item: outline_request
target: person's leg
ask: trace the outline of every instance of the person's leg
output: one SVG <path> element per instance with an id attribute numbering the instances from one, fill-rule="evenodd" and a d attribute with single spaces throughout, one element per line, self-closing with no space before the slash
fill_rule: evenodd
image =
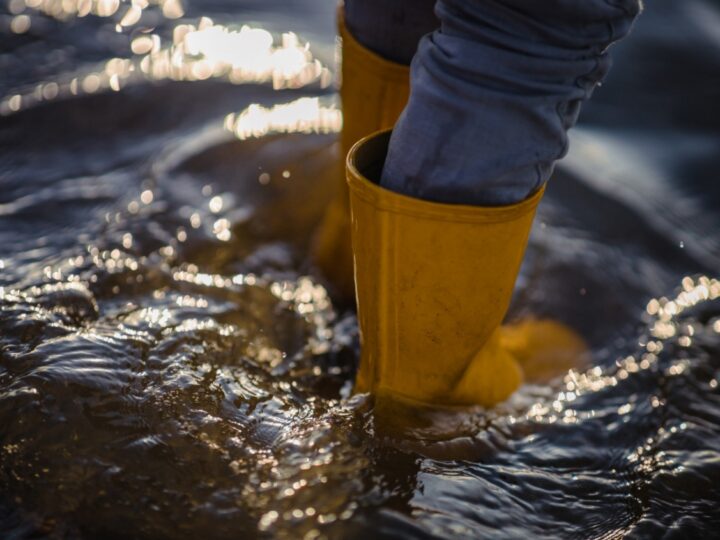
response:
<path id="1" fill-rule="evenodd" d="M 582 104 L 605 75 L 610 65 L 608 46 L 627 34 L 641 8 L 639 0 L 439 0 L 435 11 L 441 22 L 441 28 L 423 39 L 411 66 L 411 94 L 409 102 L 393 132 L 382 180 L 382 186 L 414 197 L 441 202 L 487 205 L 509 204 L 524 199 L 548 180 L 554 165 L 567 151 L 567 130 L 575 124 Z"/>
<path id="2" fill-rule="evenodd" d="M 343 164 L 350 147 L 363 137 L 380 129 L 393 126 L 407 102 L 409 91 L 409 62 L 422 35 L 435 29 L 439 24 L 432 11 L 434 0 L 348 0 L 340 14 L 339 27 L 342 44 L 342 81 L 341 94 L 344 124 L 341 136 L 341 148 Z M 332 285 L 335 300 L 349 300 L 354 296 L 353 265 L 350 232 L 350 209 L 345 179 L 338 177 L 337 192 L 320 225 L 313 241 L 312 257 L 315 264 Z"/>
<path id="3" fill-rule="evenodd" d="M 356 389 L 411 402 L 492 405 L 508 397 L 524 378 L 522 366 L 544 364 L 567 366 L 566 359 L 578 359 L 584 348 L 582 339 L 564 325 L 551 321 L 525 321 L 502 327 L 523 256 L 534 214 L 555 161 L 567 152 L 567 131 L 575 122 L 581 105 L 609 68 L 606 46 L 627 32 L 639 10 L 639 0 L 438 0 L 437 12 L 443 24 L 440 30 L 423 39 L 412 63 L 410 100 L 393 131 L 372 136 L 354 147 L 348 158 L 348 180 L 351 196 L 353 245 L 362 353 Z"/>

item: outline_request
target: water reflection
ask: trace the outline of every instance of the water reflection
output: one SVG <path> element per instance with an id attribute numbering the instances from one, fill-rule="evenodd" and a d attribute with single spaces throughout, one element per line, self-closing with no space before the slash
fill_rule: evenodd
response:
<path id="1" fill-rule="evenodd" d="M 657 369 L 659 355 L 667 349 L 666 341 L 673 340 L 672 345 L 687 348 L 693 344 L 692 338 L 698 330 L 697 322 L 682 322 L 682 313 L 691 308 L 720 298 L 720 280 L 703 276 L 695 278 L 687 276 L 682 279 L 682 289 L 674 299 L 664 297 L 649 300 L 646 311 L 650 318 L 648 322 L 649 335 L 640 339 L 642 349 L 640 353 L 619 359 L 608 369 L 596 366 L 586 372 L 570 371 L 563 378 L 564 389 L 559 392 L 551 402 L 541 401 L 532 405 L 526 414 L 526 418 L 532 421 L 551 424 L 559 421 L 570 423 L 577 421 L 577 412 L 568 405 L 586 394 L 600 393 L 621 383 L 646 370 Z M 687 360 L 681 359 L 663 368 L 663 373 L 667 376 L 675 376 L 683 374 L 690 366 Z M 635 407 L 631 401 L 618 406 L 617 412 L 621 415 L 629 414 Z M 658 407 L 662 403 L 653 396 L 652 407 Z M 591 410 L 584 413 L 588 417 L 595 416 L 595 411 Z M 720 320 L 707 328 L 720 328 Z"/>
<path id="2" fill-rule="evenodd" d="M 197 26 L 185 24 L 174 27 L 172 45 L 166 48 L 160 48 L 160 39 L 155 36 L 143 36 L 133 41 L 134 50 L 152 49 L 140 60 L 139 66 L 144 74 L 154 80 L 203 80 L 211 78 L 225 78 L 234 84 L 271 82 L 274 89 L 299 88 L 317 81 L 323 89 L 331 83 L 331 72 L 311 55 L 308 44 L 302 45 L 295 33 L 282 33 L 279 44 L 275 44 L 272 35 L 263 29 L 244 26 L 237 30 L 214 24 L 210 18 L 203 17 Z"/>
<path id="3" fill-rule="evenodd" d="M 200 81 L 210 79 L 222 79 L 234 84 L 271 84 L 273 89 L 295 89 L 315 84 L 320 88 L 327 88 L 332 82 L 332 72 L 311 54 L 309 43 L 304 43 L 292 32 L 283 33 L 277 41 L 267 30 L 244 25 L 238 29 L 215 23 L 208 17 L 202 17 L 197 25 L 180 24 L 173 27 L 171 43 L 166 46 L 158 33 L 141 34 L 130 41 L 130 52 L 135 56 L 128 58 L 110 58 L 98 69 L 62 80 L 39 83 L 30 91 L 10 95 L 0 99 L 0 115 L 12 114 L 41 102 L 83 94 L 91 94 L 107 90 L 118 91 L 126 85 L 145 80 Z M 17 24 L 18 28 L 31 24 L 25 15 L 18 15 L 14 20 L 25 17 Z M 340 114 L 329 112 L 323 122 L 327 123 L 338 122 L 330 116 Z"/>
<path id="4" fill-rule="evenodd" d="M 226 116 L 224 124 L 226 130 L 230 131 L 240 140 L 261 137 L 270 133 L 314 133 L 318 134 L 337 133 L 342 129 L 342 112 L 333 105 L 329 106 L 322 106 L 319 98 L 301 98 L 293 102 L 266 108 L 258 104 L 253 104 L 240 113 L 232 113 Z M 288 178 L 291 174 L 285 170 L 283 177 Z M 268 183 L 269 178 L 264 182 L 261 177 L 261 183 Z"/>
<path id="5" fill-rule="evenodd" d="M 132 0 L 128 1 L 114 0 L 11 0 L 10 9 L 12 13 L 20 13 L 26 9 L 36 10 L 56 19 L 65 20 L 75 17 L 81 18 L 90 15 L 101 17 L 111 17 L 120 11 L 122 12 L 120 26 L 130 26 L 136 24 L 140 19 L 144 10 L 152 6 L 158 6 L 165 17 L 171 19 L 179 18 L 185 15 L 181 0 Z"/>
<path id="6" fill-rule="evenodd" d="M 31 20 L 29 16 L 22 14 L 23 15 L 18 15 L 12 19 L 10 23 L 10 27 L 11 31 L 17 34 L 23 34 L 27 32 L 31 26 Z"/>

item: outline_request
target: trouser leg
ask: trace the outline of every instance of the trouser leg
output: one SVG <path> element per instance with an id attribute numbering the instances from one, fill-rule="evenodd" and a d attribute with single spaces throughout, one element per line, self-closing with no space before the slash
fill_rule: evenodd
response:
<path id="1" fill-rule="evenodd" d="M 353 245 L 362 355 L 355 389 L 414 404 L 491 405 L 508 397 L 535 366 L 549 363 L 558 367 L 566 357 L 573 366 L 585 353 L 584 341 L 566 326 L 553 321 L 528 320 L 502 327 L 537 206 L 553 164 L 567 150 L 567 130 L 575 123 L 581 102 L 588 98 L 609 67 L 606 45 L 626 34 L 639 8 L 639 0 L 439 0 L 436 11 L 442 23 L 441 29 L 423 38 L 413 60 L 409 102 L 392 132 L 381 132 L 352 147 L 348 159 Z M 384 160 L 382 187 L 378 186 L 379 169 Z M 356 112 L 367 111 L 367 99 Z"/>
<path id="2" fill-rule="evenodd" d="M 339 18 L 339 31 L 342 41 L 342 80 L 341 95 L 344 120 L 341 142 L 343 160 L 352 146 L 360 139 L 376 131 L 394 126 L 407 101 L 409 90 L 409 64 L 421 36 L 435 29 L 439 25 L 432 12 L 433 0 L 348 0 Z M 313 261 L 324 275 L 334 286 L 336 297 L 350 298 L 353 294 L 353 262 L 350 240 L 350 213 L 348 195 L 344 178 L 338 178 L 337 192 L 315 235 L 312 248 Z"/>
<path id="3" fill-rule="evenodd" d="M 582 102 L 589 98 L 610 67 L 608 46 L 628 33 L 642 5 L 639 0 L 439 0 L 435 11 L 441 23 L 440 29 L 422 39 L 411 66 L 411 92 L 408 105 L 396 125 L 390 144 L 381 183 L 384 187 L 411 196 L 432 201 L 478 205 L 502 205 L 523 200 L 547 181 L 557 160 L 564 156 L 568 147 L 567 131 L 576 123 Z"/>

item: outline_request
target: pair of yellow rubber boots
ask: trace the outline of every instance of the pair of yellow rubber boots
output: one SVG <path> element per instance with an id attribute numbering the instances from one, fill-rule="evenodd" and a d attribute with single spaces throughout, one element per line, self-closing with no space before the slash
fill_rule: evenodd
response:
<path id="1" fill-rule="evenodd" d="M 318 231 L 314 248 L 315 262 L 341 293 L 352 294 L 354 280 L 361 335 L 361 361 L 355 390 L 414 404 L 490 406 L 506 399 L 523 381 L 523 367 L 534 379 L 572 364 L 586 350 L 583 340 L 559 322 L 534 320 L 502 327 L 542 190 L 520 203 L 499 207 L 483 207 L 436 203 L 412 198 L 382 188 L 377 184 L 385 158 L 390 131 L 406 104 L 409 92 L 409 68 L 386 60 L 362 47 L 340 21 L 343 53 L 341 94 L 344 118 L 342 146 L 347 159 L 347 187 L 344 182 Z"/>

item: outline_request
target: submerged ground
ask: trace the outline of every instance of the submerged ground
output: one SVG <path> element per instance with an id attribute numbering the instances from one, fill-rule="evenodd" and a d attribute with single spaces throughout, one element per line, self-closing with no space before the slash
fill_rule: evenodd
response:
<path id="1" fill-rule="evenodd" d="M 558 171 L 541 206 L 511 316 L 532 314 L 556 317 L 581 331 L 593 347 L 593 366 L 561 374 L 548 385 L 525 387 L 498 409 L 427 413 L 401 429 L 389 425 L 366 396 L 350 396 L 358 349 L 356 319 L 351 310 L 334 305 L 321 279 L 307 262 L 307 242 L 339 174 L 336 136 L 341 124 L 334 88 L 334 1 L 157 0 L 123 3 L 113 0 L 4 0 L 0 20 L 0 538 L 175 538 L 318 537 L 707 538 L 720 535 L 720 186 L 720 60 L 720 4 L 707 0 L 653 0 L 630 38 L 616 49 L 616 67 L 575 130 L 571 154 Z"/>

